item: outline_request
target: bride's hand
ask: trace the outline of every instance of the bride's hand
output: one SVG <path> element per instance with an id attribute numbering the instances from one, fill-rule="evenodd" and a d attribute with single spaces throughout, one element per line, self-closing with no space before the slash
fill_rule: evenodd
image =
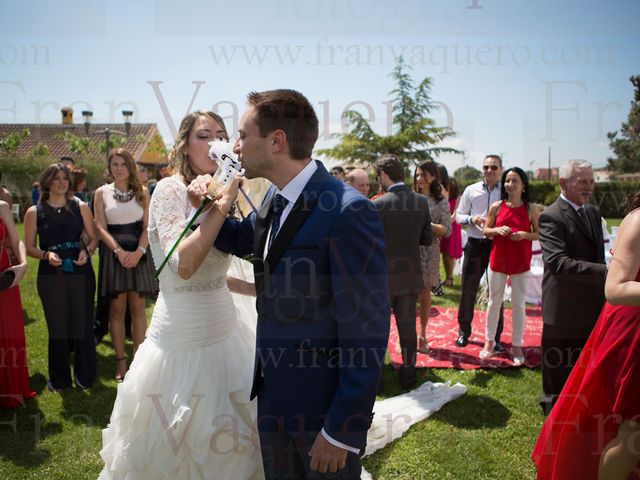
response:
<path id="1" fill-rule="evenodd" d="M 200 175 L 195 178 L 190 184 L 187 189 L 188 198 L 191 204 L 195 208 L 199 208 L 201 204 L 203 199 L 207 194 L 207 190 L 208 186 L 212 179 L 212 175 L 206 174 L 208 175 Z"/>

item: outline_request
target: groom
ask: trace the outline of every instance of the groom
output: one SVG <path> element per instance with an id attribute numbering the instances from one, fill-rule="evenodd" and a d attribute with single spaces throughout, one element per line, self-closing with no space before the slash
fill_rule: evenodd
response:
<path id="1" fill-rule="evenodd" d="M 253 254 L 257 296 L 257 347 L 252 396 L 258 396 L 258 424 L 266 479 L 323 478 L 324 472 L 334 473 L 330 478 L 359 479 L 361 470 L 360 457 L 364 452 L 380 370 L 383 366 L 389 330 L 389 311 L 384 236 L 378 213 L 370 201 L 353 189 L 330 175 L 321 162 L 312 160 L 311 153 L 318 136 L 318 120 L 312 106 L 301 93 L 291 90 L 275 90 L 248 94 L 249 107 L 241 119 L 238 140 L 234 148 L 249 178 L 263 177 L 274 183 L 256 214 L 243 221 L 227 220 L 218 236 L 215 247 L 241 257 Z"/>

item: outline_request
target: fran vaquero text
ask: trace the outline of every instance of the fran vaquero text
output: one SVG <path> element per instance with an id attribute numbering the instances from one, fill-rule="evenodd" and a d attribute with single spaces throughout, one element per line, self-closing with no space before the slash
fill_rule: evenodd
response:
<path id="1" fill-rule="evenodd" d="M 209 45 L 211 59 L 215 65 L 261 65 L 274 63 L 284 66 L 374 66 L 395 65 L 401 56 L 409 65 L 438 67 L 439 73 L 448 74 L 452 69 L 468 67 L 523 66 L 532 64 L 553 65 L 613 65 L 613 56 L 611 47 L 600 45 L 551 44 L 539 47 L 522 44 L 442 44 L 438 45 L 418 44 L 390 44 L 334 43 L 327 37 L 320 37 L 315 44 L 245 44 Z"/>

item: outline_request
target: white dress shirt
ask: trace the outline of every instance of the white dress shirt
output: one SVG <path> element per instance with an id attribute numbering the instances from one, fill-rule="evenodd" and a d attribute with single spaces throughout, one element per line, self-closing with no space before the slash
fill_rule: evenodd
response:
<path id="1" fill-rule="evenodd" d="M 461 197 L 456 213 L 456 220 L 459 225 L 467 225 L 467 233 L 470 238 L 482 239 L 484 236 L 481 228 L 471 222 L 471 218 L 474 216 L 486 217 L 491 204 L 500 200 L 500 182 L 497 183 L 490 192 L 488 186 L 482 181 L 470 185 L 465 189 Z"/>
<path id="2" fill-rule="evenodd" d="M 275 239 L 284 225 L 285 221 L 306 185 L 317 169 L 316 161 L 312 160 L 281 190 L 276 187 L 276 191 L 274 195 L 279 194 L 287 200 L 287 204 L 282 213 L 280 220 L 280 227 L 274 238 Z M 269 242 L 267 240 L 263 253 L 263 258 L 266 258 L 269 246 Z M 266 238 L 270 238 L 271 230 L 271 225 L 270 223 Z"/>
<path id="3" fill-rule="evenodd" d="M 568 198 L 561 193 L 559 197 L 573 207 L 573 209 L 577 212 L 579 208 L 582 208 L 576 204 L 568 199 Z"/>

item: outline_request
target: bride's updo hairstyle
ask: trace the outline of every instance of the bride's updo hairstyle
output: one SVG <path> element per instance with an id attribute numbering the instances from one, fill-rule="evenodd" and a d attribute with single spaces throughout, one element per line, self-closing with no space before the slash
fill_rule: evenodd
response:
<path id="1" fill-rule="evenodd" d="M 198 118 L 202 116 L 206 116 L 214 120 L 224 131 L 228 139 L 228 132 L 221 116 L 210 111 L 196 111 L 186 115 L 181 122 L 178 134 L 172 151 L 169 160 L 169 168 L 172 174 L 179 173 L 182 177 L 184 182 L 188 184 L 198 176 L 193 171 L 190 165 L 189 156 L 184 152 L 190 136 Z"/>

